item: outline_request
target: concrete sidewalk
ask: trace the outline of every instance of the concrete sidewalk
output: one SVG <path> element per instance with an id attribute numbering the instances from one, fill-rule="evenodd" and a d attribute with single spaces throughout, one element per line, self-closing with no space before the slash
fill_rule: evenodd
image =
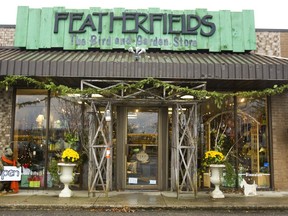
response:
<path id="1" fill-rule="evenodd" d="M 219 199 L 215 199 L 211 198 L 208 192 L 198 192 L 197 198 L 190 194 L 181 194 L 178 200 L 176 192 L 151 192 L 129 191 L 121 192 L 111 191 L 107 197 L 102 193 L 95 194 L 95 197 L 89 197 L 87 191 L 73 191 L 73 196 L 69 198 L 58 198 L 60 191 L 40 190 L 20 190 L 20 192 L 16 194 L 8 194 L 0 196 L 0 209 L 66 209 L 106 209 L 110 208 L 117 209 L 129 209 L 133 210 L 142 209 L 186 209 L 240 209 L 244 210 L 259 209 L 277 209 L 288 210 L 288 192 L 258 191 L 256 196 L 245 196 L 241 193 L 231 193 L 225 194 L 225 198 Z"/>

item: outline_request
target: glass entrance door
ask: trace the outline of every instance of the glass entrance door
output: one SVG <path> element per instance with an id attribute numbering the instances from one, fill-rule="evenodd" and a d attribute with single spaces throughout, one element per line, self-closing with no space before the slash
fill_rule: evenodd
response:
<path id="1" fill-rule="evenodd" d="M 126 155 L 126 187 L 129 188 L 157 188 L 158 184 L 158 143 L 159 139 L 158 126 L 159 118 L 158 109 L 152 109 L 146 108 L 142 109 L 128 108 L 127 117 L 127 132 Z"/>

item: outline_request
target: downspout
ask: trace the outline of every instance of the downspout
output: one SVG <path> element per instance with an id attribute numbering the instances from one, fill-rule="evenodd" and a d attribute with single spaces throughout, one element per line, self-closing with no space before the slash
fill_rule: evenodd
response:
<path id="1" fill-rule="evenodd" d="M 271 98 L 269 95 L 267 98 L 267 109 L 268 117 L 267 121 L 268 131 L 268 145 L 270 150 L 269 151 L 269 159 L 270 177 L 270 183 L 271 181 L 270 188 L 273 190 L 275 190 L 274 173 L 274 166 L 272 162 L 273 154 L 273 141 L 272 136 L 273 138 L 272 123 L 272 107 L 271 102 L 272 104 Z"/>
<path id="2" fill-rule="evenodd" d="M 51 92 L 49 89 L 48 93 L 47 104 L 47 111 L 46 115 L 47 115 L 46 125 L 46 129 L 45 131 L 46 135 L 45 139 L 46 145 L 45 164 L 44 176 L 46 177 L 44 183 L 44 188 L 47 189 L 47 185 L 48 165 L 49 144 L 49 140 L 50 134 L 49 136 L 50 119 L 50 114 L 51 98 Z"/>
<path id="3" fill-rule="evenodd" d="M 235 133 L 235 137 L 234 139 L 236 143 L 235 148 L 236 148 L 235 151 L 237 156 L 236 159 L 235 164 L 236 170 L 235 168 L 236 177 L 235 188 L 238 188 L 239 186 L 239 182 L 238 178 L 239 172 L 238 168 L 239 166 L 239 150 L 238 152 L 239 148 L 239 141 L 238 143 L 239 138 L 239 134 L 237 122 L 238 111 L 237 107 L 238 105 L 237 101 L 237 98 L 238 97 L 234 96 L 234 121 Z"/>

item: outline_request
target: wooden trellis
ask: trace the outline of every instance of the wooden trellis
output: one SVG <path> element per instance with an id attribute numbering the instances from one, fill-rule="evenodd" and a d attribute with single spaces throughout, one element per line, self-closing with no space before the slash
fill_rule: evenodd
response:
<path id="1" fill-rule="evenodd" d="M 99 191 L 105 192 L 107 196 L 112 187 L 112 121 L 106 121 L 104 113 L 111 112 L 111 101 L 113 101 L 113 105 L 122 104 L 128 105 L 132 103 L 140 105 L 144 103 L 152 105 L 174 105 L 173 122 L 173 132 L 171 156 L 171 185 L 173 190 L 177 192 L 178 198 L 180 193 L 187 192 L 194 192 L 195 197 L 197 193 L 197 151 L 198 133 L 197 129 L 198 123 L 198 101 L 186 101 L 181 99 L 185 92 L 173 92 L 173 89 L 167 89 L 164 87 L 152 87 L 148 85 L 140 89 L 136 88 L 132 90 L 125 91 L 120 88 L 119 92 L 113 91 L 101 98 L 96 99 L 87 95 L 84 100 L 91 102 L 91 110 L 89 122 L 89 163 L 88 186 L 89 193 L 95 193 Z M 112 80 L 107 81 L 103 80 L 81 80 L 81 89 L 83 90 L 85 86 L 107 91 L 114 86 L 119 84 L 126 85 L 131 82 Z M 188 85 L 194 89 L 201 89 L 205 88 L 205 83 L 192 82 Z M 111 153 L 110 159 L 106 157 L 109 148 Z"/>
<path id="2" fill-rule="evenodd" d="M 175 105 L 173 111 L 173 135 L 171 156 L 171 160 L 172 188 L 176 190 L 178 199 L 181 193 L 193 191 L 195 196 L 197 195 L 197 153 L 198 131 L 198 114 L 197 103 L 189 105 L 186 104 L 184 108 L 180 103 Z"/>
<path id="3" fill-rule="evenodd" d="M 112 187 L 112 157 L 113 153 L 112 148 L 112 119 L 111 112 L 112 114 L 111 106 L 111 102 L 107 102 L 105 107 L 97 105 L 94 101 L 91 104 L 91 110 L 89 118 L 89 160 L 88 183 L 88 192 L 90 196 L 91 192 L 93 194 L 99 191 L 107 193 L 106 194 L 108 197 L 108 192 Z"/>

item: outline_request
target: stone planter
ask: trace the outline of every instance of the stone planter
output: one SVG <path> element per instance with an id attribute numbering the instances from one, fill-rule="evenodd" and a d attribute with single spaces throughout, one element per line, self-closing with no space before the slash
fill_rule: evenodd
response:
<path id="1" fill-rule="evenodd" d="M 211 196 L 214 198 L 223 198 L 225 197 L 223 193 L 220 189 L 220 186 L 224 180 L 223 173 L 223 168 L 225 168 L 225 165 L 221 164 L 211 164 L 210 167 L 211 174 L 210 175 L 210 180 L 213 185 L 215 185 L 215 188 L 213 192 L 212 190 Z"/>
<path id="2" fill-rule="evenodd" d="M 64 185 L 64 189 L 60 192 L 59 197 L 71 197 L 73 193 L 72 192 L 70 188 L 69 189 L 69 185 L 73 180 L 73 170 L 76 165 L 77 164 L 69 163 L 60 163 L 56 164 L 58 165 L 60 169 L 59 170 L 60 180 Z"/>

